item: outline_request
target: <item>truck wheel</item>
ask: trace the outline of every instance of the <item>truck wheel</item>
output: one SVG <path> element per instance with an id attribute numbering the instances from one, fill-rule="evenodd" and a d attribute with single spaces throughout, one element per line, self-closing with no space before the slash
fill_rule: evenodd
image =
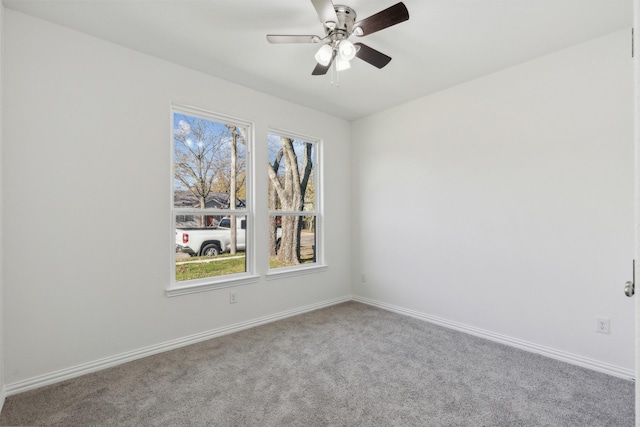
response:
<path id="1" fill-rule="evenodd" d="M 204 256 L 216 256 L 221 254 L 221 250 L 219 246 L 216 244 L 207 244 L 201 251 L 201 255 Z"/>

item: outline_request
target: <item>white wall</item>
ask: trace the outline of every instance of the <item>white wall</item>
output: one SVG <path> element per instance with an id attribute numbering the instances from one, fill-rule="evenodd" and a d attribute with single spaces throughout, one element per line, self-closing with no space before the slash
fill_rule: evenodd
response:
<path id="1" fill-rule="evenodd" d="M 349 223 L 350 212 L 349 163 L 350 124 L 345 121 L 23 15 L 9 10 L 5 12 L 5 129 L 3 167 L 5 245 L 4 249 L 6 316 L 6 385 L 16 392 L 21 384 L 56 372 L 195 334 L 282 312 L 350 297 L 350 248 Z M 171 230 L 170 217 L 170 106 L 172 102 L 197 107 L 255 122 L 256 202 L 260 214 L 256 219 L 257 231 L 266 229 L 267 184 L 266 161 L 267 128 L 271 126 L 324 139 L 324 161 L 329 167 L 324 179 L 326 224 L 326 272 L 238 287 L 239 303 L 230 306 L 227 289 L 168 298 L 163 294 L 169 279 Z M 257 243 L 258 273 L 265 273 L 268 263 L 265 231 Z"/>
<path id="2" fill-rule="evenodd" d="M 352 165 L 354 177 L 353 291 L 359 298 L 473 330 L 478 333 L 623 375 L 634 376 L 634 302 L 622 295 L 623 284 L 631 278 L 631 264 L 634 256 L 633 169 L 633 92 L 629 29 L 520 65 L 354 122 L 353 131 Z M 611 318 L 611 335 L 595 334 L 596 315 Z M 361 273 L 366 273 L 366 283 L 361 283 Z"/>

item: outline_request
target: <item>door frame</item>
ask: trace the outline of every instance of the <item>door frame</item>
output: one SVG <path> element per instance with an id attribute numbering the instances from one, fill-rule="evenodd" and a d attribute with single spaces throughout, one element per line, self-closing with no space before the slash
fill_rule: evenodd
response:
<path id="1" fill-rule="evenodd" d="M 633 59 L 634 75 L 634 175 L 634 190 L 635 222 L 634 226 L 635 234 L 635 259 L 640 261 L 640 185 L 639 181 L 640 175 L 640 0 L 634 0 L 633 9 L 633 28 L 635 28 L 633 39 L 634 51 Z M 636 425 L 640 427 L 640 385 L 639 381 L 640 377 L 640 315 L 640 296 L 635 296 L 635 376 L 636 380 L 635 385 L 635 411 Z"/>

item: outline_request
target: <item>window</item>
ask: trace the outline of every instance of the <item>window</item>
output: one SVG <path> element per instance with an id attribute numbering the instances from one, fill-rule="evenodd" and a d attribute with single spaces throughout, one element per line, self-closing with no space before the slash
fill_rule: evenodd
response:
<path id="1" fill-rule="evenodd" d="M 321 223 L 319 200 L 320 191 L 318 153 L 318 140 L 277 131 L 268 134 L 268 153 L 269 159 L 268 178 L 269 235 L 270 272 L 302 270 L 319 266 L 321 262 L 321 252 L 319 247 Z"/>
<path id="2" fill-rule="evenodd" d="M 249 123 L 186 107 L 175 107 L 172 111 L 172 157 L 173 169 L 172 190 L 173 202 L 172 207 L 173 229 L 175 237 L 175 251 L 169 295 L 192 292 L 254 280 L 251 256 L 251 206 L 248 188 L 249 181 L 252 127 Z"/>

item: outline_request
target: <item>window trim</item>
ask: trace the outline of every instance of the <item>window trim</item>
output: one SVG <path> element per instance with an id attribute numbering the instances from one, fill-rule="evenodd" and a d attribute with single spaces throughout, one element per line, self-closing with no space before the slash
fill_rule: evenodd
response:
<path id="1" fill-rule="evenodd" d="M 256 274 L 255 239 L 254 177 L 255 161 L 253 157 L 255 140 L 255 126 L 253 122 L 187 105 L 171 104 L 170 113 L 169 147 L 170 153 L 169 196 L 170 210 L 170 230 L 168 234 L 170 238 L 170 272 L 169 282 L 165 290 L 165 296 L 170 297 L 254 283 L 259 282 L 260 276 Z M 245 209 L 225 209 L 209 208 L 204 210 L 188 208 L 176 208 L 174 202 L 174 118 L 176 113 L 216 122 L 232 124 L 246 129 L 246 157 L 245 161 L 246 177 L 246 192 Z M 207 214 L 216 215 L 233 215 L 246 217 L 247 225 L 245 232 L 245 272 L 205 278 L 180 281 L 176 281 L 175 240 L 175 221 L 176 215 L 186 215 L 191 214 L 195 211 L 199 215 Z"/>
<path id="2" fill-rule="evenodd" d="M 312 263 L 283 267 L 271 268 L 269 264 L 270 258 L 267 252 L 266 280 L 274 280 L 279 278 L 295 276 L 326 271 L 328 267 L 325 260 L 324 221 L 323 187 L 324 182 L 323 161 L 323 139 L 275 127 L 269 127 L 267 130 L 267 136 L 272 135 L 282 136 L 296 140 L 313 143 L 314 147 L 315 161 L 313 169 L 313 176 L 315 200 L 314 211 L 293 211 L 275 210 L 267 209 L 267 216 L 287 214 L 301 216 L 311 216 L 306 214 L 310 214 L 315 216 L 315 236 L 316 244 L 315 253 L 316 261 Z"/>
<path id="3" fill-rule="evenodd" d="M 274 280 L 282 278 L 291 277 L 302 275 L 317 273 L 327 271 L 328 267 L 326 264 L 317 265 L 317 262 L 313 264 L 304 264 L 297 266 L 281 267 L 274 269 L 270 269 L 266 276 L 266 280 Z"/>

